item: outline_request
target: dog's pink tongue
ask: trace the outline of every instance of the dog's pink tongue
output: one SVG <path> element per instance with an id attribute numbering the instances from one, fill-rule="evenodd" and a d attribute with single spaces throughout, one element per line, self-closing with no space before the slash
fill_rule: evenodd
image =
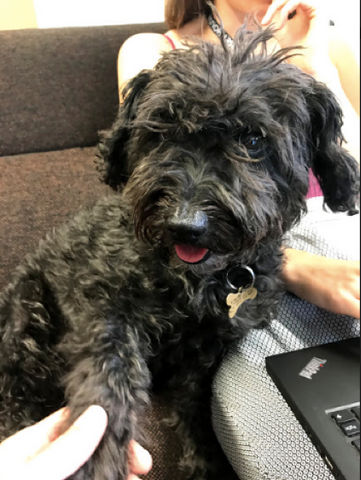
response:
<path id="1" fill-rule="evenodd" d="M 207 253 L 209 251 L 205 248 L 201 248 L 195 247 L 188 245 L 183 245 L 185 244 L 181 245 L 175 245 L 175 249 L 177 254 L 180 259 L 188 263 L 195 263 L 201 261 Z"/>

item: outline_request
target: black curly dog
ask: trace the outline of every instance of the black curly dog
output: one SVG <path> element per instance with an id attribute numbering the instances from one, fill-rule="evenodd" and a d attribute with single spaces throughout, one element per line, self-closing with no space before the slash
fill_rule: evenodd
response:
<path id="1" fill-rule="evenodd" d="M 104 437 L 92 458 L 72 478 L 78 480 L 124 480 L 128 473 L 128 446 L 131 439 L 140 439 L 140 419 L 152 389 L 165 389 L 173 400 L 189 480 L 226 480 L 234 478 L 212 430 L 210 410 L 211 379 L 230 342 L 242 337 L 248 329 L 269 320 L 283 292 L 279 274 L 283 263 L 282 236 L 305 212 L 310 167 L 321 183 L 326 205 L 334 211 L 353 211 L 358 202 L 359 174 L 356 162 L 342 146 L 342 112 L 331 90 L 286 61 L 292 53 L 288 48 L 267 56 L 266 43 L 272 36 L 271 29 L 248 35 L 242 30 L 235 40 L 235 49 L 202 43 L 188 50 L 177 50 L 165 54 L 155 69 L 143 71 L 129 83 L 114 127 L 102 135 L 100 147 L 102 176 L 116 192 L 45 239 L 35 254 L 26 258 L 0 300 L 0 439 L 39 420 L 65 404 L 72 414 L 62 427 L 63 431 L 91 404 L 104 406 L 110 421 Z M 246 266 L 254 271 L 257 296 L 244 302 L 231 319 L 226 297 L 251 281 Z"/>

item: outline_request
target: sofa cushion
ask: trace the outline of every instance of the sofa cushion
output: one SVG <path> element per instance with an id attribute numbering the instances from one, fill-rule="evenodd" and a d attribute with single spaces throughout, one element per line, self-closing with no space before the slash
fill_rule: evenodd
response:
<path id="1" fill-rule="evenodd" d="M 150 442 L 146 446 L 152 455 L 153 463 L 153 467 L 149 474 L 141 477 L 145 480 L 185 480 L 189 477 L 179 470 L 178 464 L 181 454 L 181 445 L 179 440 L 174 432 L 164 421 L 165 418 L 169 418 L 172 414 L 170 404 L 163 395 L 154 395 L 151 404 L 147 410 L 144 422 L 144 429 Z"/>
<path id="2" fill-rule="evenodd" d="M 118 96 L 116 67 L 119 48 L 128 37 L 139 32 L 163 32 L 166 28 L 164 24 L 156 24 L 31 30 L 0 31 L 0 156 L 32 152 L 63 149 L 81 146 L 95 145 L 98 139 L 97 132 L 102 129 L 107 128 L 112 124 L 118 108 Z"/>
<path id="3" fill-rule="evenodd" d="M 110 190 L 101 183 L 94 166 L 96 147 L 19 155 L 0 158 L 1 183 L 0 184 L 0 291 L 8 281 L 12 269 L 21 262 L 26 253 L 34 251 L 40 240 L 47 232 L 60 225 L 84 205 L 88 205 Z"/>

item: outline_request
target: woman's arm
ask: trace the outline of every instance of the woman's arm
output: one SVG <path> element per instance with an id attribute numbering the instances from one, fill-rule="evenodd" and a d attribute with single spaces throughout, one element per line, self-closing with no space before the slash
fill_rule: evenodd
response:
<path id="1" fill-rule="evenodd" d="M 314 75 L 316 79 L 325 83 L 334 92 L 340 103 L 343 113 L 343 133 L 346 142 L 344 146 L 360 164 L 360 120 L 359 116 L 360 108 L 360 68 L 349 44 L 338 34 L 332 33 L 329 40 L 329 54 L 330 62 L 327 60 L 316 69 Z M 336 27 L 330 27 L 331 30 Z"/>
<path id="2" fill-rule="evenodd" d="M 299 297 L 304 299 L 317 306 L 335 313 L 349 315 L 360 319 L 360 262 L 332 259 L 310 254 L 306 252 L 287 248 L 284 252 L 285 256 L 285 264 L 282 273 L 283 279 L 287 286 L 287 289 Z"/>
<path id="3" fill-rule="evenodd" d="M 360 64 L 355 55 L 351 45 L 350 44 L 335 27 L 331 27 L 331 32 L 329 44 L 329 51 L 330 59 L 337 69 L 342 88 L 351 104 L 359 116 L 360 114 Z"/>

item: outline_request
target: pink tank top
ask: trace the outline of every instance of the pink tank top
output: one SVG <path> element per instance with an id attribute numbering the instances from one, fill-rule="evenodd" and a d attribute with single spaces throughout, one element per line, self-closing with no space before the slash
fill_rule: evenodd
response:
<path id="1" fill-rule="evenodd" d="M 323 193 L 319 183 L 312 170 L 311 168 L 309 171 L 309 187 L 308 192 L 306 196 L 306 198 L 322 197 Z"/>
<path id="2" fill-rule="evenodd" d="M 323 194 L 320 185 L 313 172 L 311 168 L 309 171 L 309 187 L 308 192 L 306 196 L 307 200 L 309 198 L 319 197 L 324 195 Z M 171 46 L 173 50 L 176 48 L 174 42 L 168 35 L 164 34 L 162 35 L 167 39 Z"/>
<path id="3" fill-rule="evenodd" d="M 168 35 L 164 34 L 162 35 L 167 39 L 171 46 L 173 50 L 176 48 L 174 42 Z"/>

